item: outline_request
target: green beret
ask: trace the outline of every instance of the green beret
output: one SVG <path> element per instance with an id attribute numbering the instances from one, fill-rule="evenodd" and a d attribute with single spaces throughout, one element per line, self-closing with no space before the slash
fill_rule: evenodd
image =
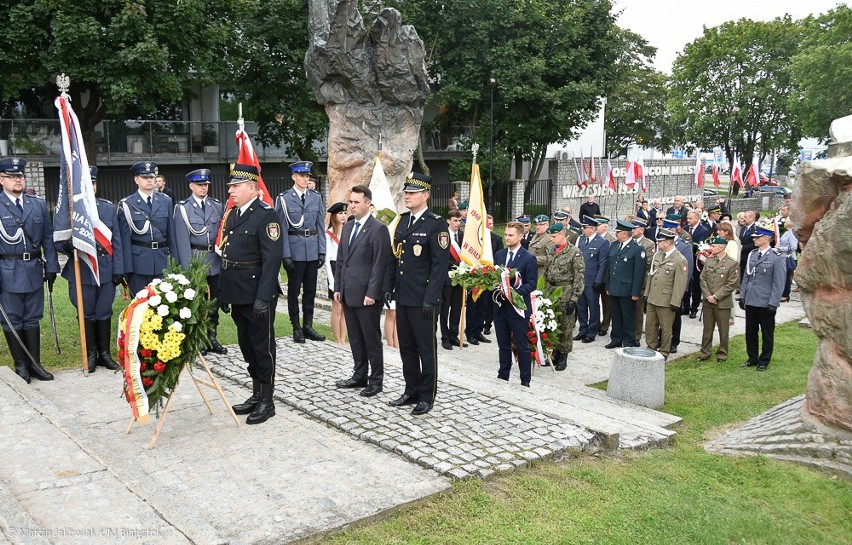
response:
<path id="1" fill-rule="evenodd" d="M 548 234 L 553 234 L 557 233 L 562 232 L 564 228 L 564 224 L 562 223 L 555 223 L 548 228 L 547 231 Z"/>
<path id="2" fill-rule="evenodd" d="M 714 236 L 716 237 L 713 237 L 708 240 L 708 244 L 714 244 L 727 245 L 728 241 L 728 240 L 723 237 L 719 236 Z"/>
<path id="3" fill-rule="evenodd" d="M 535 222 L 537 223 L 548 222 L 549 224 L 550 218 L 546 215 L 542 214 L 535 217 Z"/>

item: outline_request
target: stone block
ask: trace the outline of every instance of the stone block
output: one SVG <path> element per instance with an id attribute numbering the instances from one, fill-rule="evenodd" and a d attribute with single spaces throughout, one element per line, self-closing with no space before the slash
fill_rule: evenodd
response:
<path id="1" fill-rule="evenodd" d="M 637 348 L 619 348 L 615 352 L 607 389 L 607 396 L 650 408 L 659 408 L 664 404 L 665 392 L 665 360 L 661 354 L 647 349 Z"/>

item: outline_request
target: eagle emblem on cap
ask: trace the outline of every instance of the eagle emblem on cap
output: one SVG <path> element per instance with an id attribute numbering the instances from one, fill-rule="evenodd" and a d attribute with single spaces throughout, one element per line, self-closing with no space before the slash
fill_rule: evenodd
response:
<path id="1" fill-rule="evenodd" d="M 13 166 L 18 166 L 20 160 L 17 158 L 13 158 L 12 161 Z"/>
<path id="2" fill-rule="evenodd" d="M 151 164 L 150 162 L 146 162 L 145 165 L 146 170 L 150 170 L 151 166 Z"/>

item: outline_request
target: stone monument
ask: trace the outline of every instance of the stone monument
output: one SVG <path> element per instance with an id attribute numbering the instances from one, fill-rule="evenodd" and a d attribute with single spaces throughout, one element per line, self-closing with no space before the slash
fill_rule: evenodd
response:
<path id="1" fill-rule="evenodd" d="M 382 163 L 399 209 L 403 180 L 412 169 L 413 153 L 418 145 L 424 105 L 430 91 L 425 64 L 425 53 L 423 43 L 412 26 L 402 24 L 400 12 L 387 7 L 380 11 L 370 29 L 366 30 L 355 0 L 309 0 L 309 45 L 305 60 L 307 76 L 317 101 L 324 106 L 329 119 L 328 155 L 329 203 L 343 200 L 353 185 L 370 182 L 374 160 L 382 143 Z"/>
<path id="2" fill-rule="evenodd" d="M 740 428 L 711 441 L 706 447 L 709 451 L 752 454 L 757 453 L 830 469 L 852 478 L 852 200 L 852 115 L 832 122 L 828 159 L 809 162 L 801 165 L 790 211 L 790 223 L 803 248 L 794 279 L 800 288 L 804 308 L 812 328 L 819 340 L 805 395 L 790 400 L 753 419 Z"/>

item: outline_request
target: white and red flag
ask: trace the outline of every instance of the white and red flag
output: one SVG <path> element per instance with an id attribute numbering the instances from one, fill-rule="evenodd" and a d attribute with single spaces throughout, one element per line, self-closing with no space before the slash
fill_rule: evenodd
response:
<path id="1" fill-rule="evenodd" d="M 701 188 L 703 187 L 703 183 L 704 175 L 703 171 L 700 156 L 700 152 L 696 151 L 695 179 L 696 187 Z"/>
<path id="2" fill-rule="evenodd" d="M 738 156 L 735 153 L 733 163 L 731 169 L 731 173 L 730 178 L 731 184 L 738 184 L 739 187 L 743 187 L 742 167 L 740 165 Z"/>
<path id="3" fill-rule="evenodd" d="M 639 160 L 634 163 L 634 167 L 636 171 L 635 174 L 636 181 L 641 180 L 641 191 L 646 194 L 648 190 L 648 184 L 645 171 L 643 159 L 640 155 Z"/>
<path id="4" fill-rule="evenodd" d="M 718 160 L 715 154 L 714 155 L 712 170 L 713 185 L 717 187 L 720 185 Z"/>
<path id="5" fill-rule="evenodd" d="M 756 188 L 759 184 L 759 167 L 757 157 L 755 157 L 750 167 L 746 180 L 749 185 Z"/>
<path id="6" fill-rule="evenodd" d="M 59 116 L 62 146 L 60 156 L 60 175 L 59 192 L 54 217 L 54 241 L 66 241 L 70 239 L 80 258 L 91 270 L 94 279 L 100 286 L 97 250 L 99 244 L 108 254 L 112 255 L 112 232 L 99 217 L 96 198 L 91 177 L 90 169 L 83 141 L 78 119 L 66 96 L 59 96 L 54 100 Z"/>
<path id="7" fill-rule="evenodd" d="M 607 166 L 606 177 L 608 181 L 608 187 L 614 191 L 617 191 L 617 188 L 612 167 L 609 157 L 608 156 L 607 162 Z"/>
<path id="8" fill-rule="evenodd" d="M 584 178 L 581 174 L 577 164 L 576 157 L 575 157 L 572 152 L 573 165 L 574 164 L 577 181 L 577 183 L 576 181 L 578 187 L 583 187 L 583 184 Z"/>

